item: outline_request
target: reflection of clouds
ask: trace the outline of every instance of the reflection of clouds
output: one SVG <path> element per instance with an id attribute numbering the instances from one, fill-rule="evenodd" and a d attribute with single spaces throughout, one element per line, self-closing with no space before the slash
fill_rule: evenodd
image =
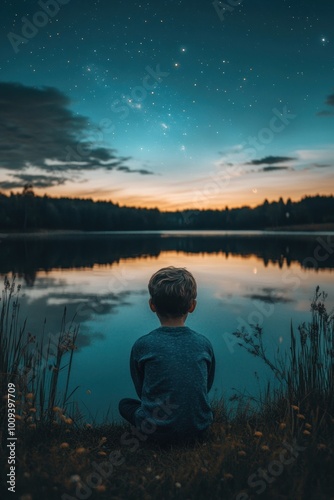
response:
<path id="1" fill-rule="evenodd" d="M 240 297 L 241 297 L 255 301 L 260 301 L 273 304 L 276 303 L 280 303 L 285 304 L 295 302 L 295 300 L 287 296 L 288 292 L 273 287 L 262 287 L 252 293 L 243 293 L 240 288 L 234 295 L 229 291 L 225 293 L 223 292 L 215 296 L 220 300 L 227 303 L 229 308 L 232 307 L 232 303 L 236 298 L 239 302 Z"/>
<path id="2" fill-rule="evenodd" d="M 71 321 L 79 326 L 79 334 L 77 340 L 77 347 L 81 348 L 93 344 L 96 340 L 100 341 L 105 339 L 106 335 L 101 332 L 101 322 L 97 319 L 117 313 L 120 307 L 133 305 L 130 297 L 148 292 L 141 290 L 123 290 L 118 293 L 113 293 L 102 287 L 98 288 L 92 287 L 92 283 L 87 280 L 87 275 L 83 281 L 80 275 L 71 272 L 71 279 L 46 276 L 37 279 L 33 290 L 23 285 L 21 297 L 21 318 L 27 318 L 26 332 L 31 332 L 40 343 L 43 333 L 43 325 L 45 320 L 44 334 L 45 340 L 58 334 L 60 330 L 61 320 L 66 307 L 66 322 L 69 327 Z M 96 288 L 97 293 L 93 293 Z"/>
<path id="3" fill-rule="evenodd" d="M 288 297 L 284 296 L 284 292 L 280 291 L 278 289 L 266 287 L 261 289 L 263 293 L 258 293 L 244 294 L 243 296 L 247 298 L 249 298 L 253 300 L 258 300 L 267 303 L 288 303 L 295 302 L 295 300 Z"/>

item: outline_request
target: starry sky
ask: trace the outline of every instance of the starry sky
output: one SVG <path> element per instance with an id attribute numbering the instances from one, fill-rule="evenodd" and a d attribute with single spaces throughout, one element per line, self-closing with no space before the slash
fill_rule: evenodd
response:
<path id="1" fill-rule="evenodd" d="M 147 1 L 95 0 L 2 0 L 0 7 L 1 38 L 0 51 L 0 190 L 5 193 L 19 191 L 29 182 L 38 194 L 111 200 L 121 204 L 170 210 L 189 208 L 220 208 L 260 204 L 266 198 L 270 201 L 281 197 L 296 200 L 305 195 L 332 194 L 334 173 L 334 46 L 333 23 L 334 5 L 331 0 L 228 0 L 224 1 L 190 0 Z"/>

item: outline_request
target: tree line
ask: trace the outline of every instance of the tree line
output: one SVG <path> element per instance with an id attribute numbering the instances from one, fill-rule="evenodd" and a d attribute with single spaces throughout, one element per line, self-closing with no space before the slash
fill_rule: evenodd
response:
<path id="1" fill-rule="evenodd" d="M 193 209 L 171 212 L 163 212 L 156 208 L 150 209 L 122 206 L 109 201 L 94 201 L 90 199 L 62 198 L 52 198 L 47 195 L 41 196 L 36 196 L 31 186 L 26 186 L 21 193 L 0 194 L 0 231 L 30 231 L 43 229 L 52 230 L 110 231 L 129 230 L 196 229 L 244 230 L 277 228 L 308 224 L 334 223 L 334 196 L 305 196 L 300 201 L 292 202 L 289 198 L 285 203 L 281 197 L 278 201 L 268 202 L 268 199 L 254 208 L 246 206 L 231 209 L 227 207 L 222 210 L 199 210 Z"/>

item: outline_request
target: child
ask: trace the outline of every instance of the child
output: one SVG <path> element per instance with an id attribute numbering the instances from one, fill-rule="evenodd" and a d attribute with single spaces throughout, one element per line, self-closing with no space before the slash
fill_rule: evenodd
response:
<path id="1" fill-rule="evenodd" d="M 130 364 L 131 375 L 140 401 L 128 398 L 120 400 L 119 411 L 122 416 L 145 435 L 151 435 L 159 441 L 173 441 L 202 435 L 212 422 L 213 416 L 208 399 L 208 393 L 213 383 L 215 368 L 215 360 L 212 345 L 207 338 L 184 325 L 188 313 L 192 313 L 196 306 L 197 289 L 195 280 L 191 273 L 183 268 L 167 267 L 159 270 L 151 278 L 148 285 L 150 296 L 149 307 L 159 318 L 161 326 L 136 341 L 131 351 Z"/>

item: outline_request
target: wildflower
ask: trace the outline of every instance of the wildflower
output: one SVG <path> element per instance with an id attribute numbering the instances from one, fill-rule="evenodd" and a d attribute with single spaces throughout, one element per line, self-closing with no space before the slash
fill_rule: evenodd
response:
<path id="1" fill-rule="evenodd" d="M 287 424 L 285 422 L 281 422 L 279 425 L 279 429 L 283 430 L 284 429 L 285 429 Z"/>
<path id="2" fill-rule="evenodd" d="M 74 451 L 78 454 L 82 454 L 86 453 L 86 449 L 84 447 L 80 447 L 78 448 Z"/>
<path id="3" fill-rule="evenodd" d="M 304 430 L 303 433 L 305 435 L 311 435 L 311 434 L 308 430 Z"/>
<path id="4" fill-rule="evenodd" d="M 60 407 L 57 406 L 53 407 L 53 412 L 59 413 L 63 413 L 61 412 L 63 411 Z"/>
<path id="5" fill-rule="evenodd" d="M 262 451 L 270 451 L 270 448 L 266 445 L 262 445 L 261 447 Z"/>
<path id="6" fill-rule="evenodd" d="M 260 431 L 255 431 L 254 433 L 254 437 L 262 437 L 263 435 L 264 434 Z"/>
<path id="7" fill-rule="evenodd" d="M 100 456 L 106 456 L 107 454 L 107 453 L 103 451 L 99 451 L 97 454 Z"/>
<path id="8" fill-rule="evenodd" d="M 81 477 L 78 475 L 72 475 L 70 478 L 70 482 L 75 483 L 77 483 L 81 481 Z"/>
<path id="9" fill-rule="evenodd" d="M 96 491 L 99 492 L 105 492 L 106 490 L 106 486 L 104 485 L 99 485 L 95 487 Z"/>
<path id="10" fill-rule="evenodd" d="M 175 484 L 176 488 L 181 488 L 182 486 L 180 482 L 176 482 Z"/>
<path id="11" fill-rule="evenodd" d="M 69 443 L 65 442 L 64 442 L 60 444 L 60 448 L 62 449 L 66 449 L 69 448 Z"/>
<path id="12" fill-rule="evenodd" d="M 312 425 L 308 423 L 305 423 L 305 427 L 310 430 L 311 428 L 312 430 Z"/>
<path id="13" fill-rule="evenodd" d="M 299 411 L 299 407 L 295 405 L 291 405 L 291 408 L 296 411 Z"/>
<path id="14" fill-rule="evenodd" d="M 231 480 L 235 477 L 230 473 L 224 473 L 224 477 L 223 475 L 224 480 Z"/>
<path id="15" fill-rule="evenodd" d="M 99 443 L 99 447 L 100 446 L 106 442 L 107 441 L 107 437 L 102 437 Z"/>
<path id="16" fill-rule="evenodd" d="M 71 425 L 73 422 L 74 421 L 70 418 L 66 418 L 65 421 L 66 424 Z"/>
<path id="17" fill-rule="evenodd" d="M 30 392 L 31 393 L 27 393 L 26 395 L 26 399 L 33 399 L 34 398 L 34 394 Z"/>
<path id="18" fill-rule="evenodd" d="M 298 419 L 305 420 L 305 416 L 302 414 L 299 413 L 296 415 Z"/>
<path id="19" fill-rule="evenodd" d="M 155 478 L 156 480 L 160 480 L 161 478 L 161 476 L 160 475 L 156 475 Z"/>
<path id="20" fill-rule="evenodd" d="M 36 408 L 31 408 L 30 407 L 29 412 L 33 413 L 36 413 L 37 412 Z"/>
<path id="21" fill-rule="evenodd" d="M 239 456 L 242 457 L 246 456 L 246 452 L 244 450 L 240 450 L 238 453 Z"/>
<path id="22" fill-rule="evenodd" d="M 15 419 L 18 420 L 22 420 L 22 417 L 19 415 L 15 415 Z"/>

